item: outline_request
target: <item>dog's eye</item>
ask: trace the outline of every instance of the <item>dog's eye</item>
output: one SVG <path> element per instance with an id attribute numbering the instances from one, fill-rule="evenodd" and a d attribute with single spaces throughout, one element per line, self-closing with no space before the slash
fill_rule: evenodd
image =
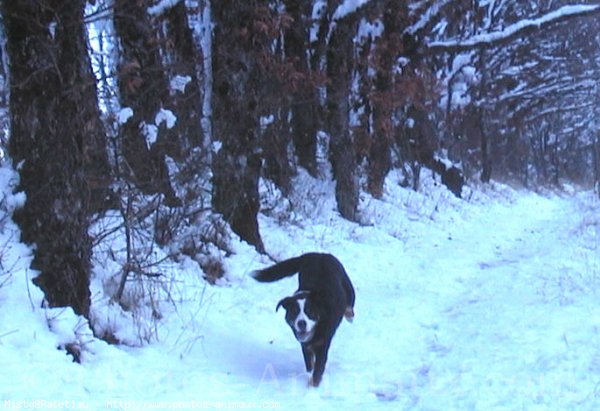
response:
<path id="1" fill-rule="evenodd" d="M 306 313 L 308 317 L 316 321 L 318 321 L 320 316 L 318 311 L 312 305 L 308 305 L 305 310 Z"/>
<path id="2" fill-rule="evenodd" d="M 286 306 L 287 312 L 288 314 L 293 316 L 297 316 L 299 312 L 299 308 L 297 304 L 295 302 L 294 304 L 290 304 L 287 308 Z"/>

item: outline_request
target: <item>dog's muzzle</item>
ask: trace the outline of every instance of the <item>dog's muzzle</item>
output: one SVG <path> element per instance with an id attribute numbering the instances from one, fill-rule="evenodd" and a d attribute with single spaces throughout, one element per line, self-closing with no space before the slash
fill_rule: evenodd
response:
<path id="1" fill-rule="evenodd" d="M 301 343 L 305 343 L 309 342 L 312 338 L 314 334 L 314 330 L 308 331 L 302 331 L 294 330 L 294 333 L 297 340 Z"/>
<path id="2" fill-rule="evenodd" d="M 307 329 L 308 325 L 305 320 L 301 319 L 296 322 L 294 329 L 294 333 L 298 341 L 302 343 L 306 343 L 312 339 L 314 333 L 314 329 Z"/>

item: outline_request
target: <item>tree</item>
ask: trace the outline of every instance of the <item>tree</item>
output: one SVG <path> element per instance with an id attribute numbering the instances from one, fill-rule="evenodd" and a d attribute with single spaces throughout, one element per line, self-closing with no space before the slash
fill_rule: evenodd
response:
<path id="1" fill-rule="evenodd" d="M 311 24 L 314 24 L 312 17 L 312 1 L 284 0 L 286 11 L 293 20 L 285 32 L 284 40 L 285 44 L 285 55 L 299 75 L 299 84 L 295 85 L 291 105 L 291 124 L 292 136 L 299 165 L 305 168 L 313 177 L 317 177 L 316 151 L 317 147 L 317 133 L 319 129 L 321 117 L 321 112 L 318 94 L 318 79 L 320 75 L 319 67 L 321 50 L 317 45 L 325 40 L 321 38 L 313 43 L 310 38 Z"/>
<path id="2" fill-rule="evenodd" d="M 214 34 L 213 68 L 213 138 L 220 142 L 220 147 L 213 157 L 213 194 L 212 203 L 214 211 L 221 213 L 232 228 L 242 239 L 253 245 L 260 251 L 265 251 L 259 231 L 257 217 L 260 207 L 258 191 L 258 184 L 261 168 L 261 156 L 259 152 L 259 119 L 261 83 L 268 73 L 263 72 L 259 57 L 261 53 L 270 53 L 269 48 L 271 40 L 260 22 L 263 13 L 268 13 L 268 1 L 258 0 L 222 0 L 211 5 L 215 23 Z"/>
<path id="3" fill-rule="evenodd" d="M 177 142 L 179 148 L 174 151 L 183 151 L 184 155 L 190 148 L 203 146 L 203 136 L 201 124 L 202 107 L 197 65 L 201 58 L 198 52 L 198 47 L 194 42 L 192 32 L 189 26 L 185 2 L 180 1 L 164 12 L 163 19 L 167 22 L 164 31 L 163 50 L 170 64 L 166 68 L 172 83 L 184 83 L 170 90 L 169 106 L 177 116 L 177 122 L 171 130 L 169 137 Z"/>
<path id="4" fill-rule="evenodd" d="M 332 22 L 331 23 L 330 36 L 327 48 L 327 85 L 326 122 L 325 126 L 330 135 L 330 155 L 336 187 L 335 192 L 338 208 L 343 217 L 353 221 L 357 221 L 357 214 L 359 195 L 358 170 L 357 157 L 353 139 L 350 130 L 349 121 L 351 80 L 354 67 L 353 62 L 353 39 L 356 32 L 357 20 L 355 14 L 351 13 Z"/>
<path id="5" fill-rule="evenodd" d="M 257 112 L 260 118 L 259 144 L 263 159 L 262 175 L 275 183 L 285 195 L 290 192 L 292 184 L 292 178 L 296 173 L 295 162 L 290 153 L 293 131 L 293 121 L 290 121 L 294 91 L 300 87 L 303 81 L 304 75 L 286 52 L 287 38 L 284 34 L 294 27 L 291 16 L 284 10 L 265 9 L 257 16 L 258 20 L 254 24 L 262 33 L 264 43 L 260 44 L 252 53 L 259 62 L 263 79 L 258 85 L 255 91 L 259 104 Z M 264 47 L 270 43 L 272 47 Z"/>
<path id="6" fill-rule="evenodd" d="M 371 194 L 378 198 L 382 196 L 385 179 L 392 166 L 391 149 L 393 138 L 393 120 L 394 102 L 397 97 L 394 92 L 393 73 L 397 54 L 402 53 L 400 22 L 402 14 L 407 13 L 404 9 L 394 4 L 392 0 L 383 1 L 381 21 L 384 29 L 376 44 L 374 60 L 376 72 L 374 76 L 373 87 L 370 99 L 372 109 L 373 133 L 368 155 L 369 162 L 368 183 L 368 189 Z"/>
<path id="7" fill-rule="evenodd" d="M 131 109 L 132 114 L 122 125 L 119 131 L 119 139 L 126 164 L 127 175 L 139 189 L 148 194 L 160 193 L 164 195 L 166 203 L 172 207 L 181 204 L 171 185 L 165 158 L 167 154 L 180 158 L 179 141 L 167 138 L 165 128 L 158 128 L 157 114 L 169 103 L 169 85 L 160 53 L 160 44 L 157 32 L 151 23 L 150 18 L 146 10 L 149 5 L 149 1 L 116 0 L 114 6 L 114 26 L 120 41 L 120 57 L 118 79 L 120 101 L 122 106 Z"/>
<path id="8" fill-rule="evenodd" d="M 594 89 L 594 77 L 598 75 L 596 60 L 598 44 L 597 30 L 593 29 L 600 9 L 599 5 L 570 5 L 563 3 L 523 1 L 461 2 L 459 14 L 449 19 L 451 2 L 442 2 L 435 12 L 425 13 L 432 16 L 430 27 L 440 21 L 445 15 L 447 24 L 442 32 L 420 31 L 426 38 L 421 47 L 422 56 L 435 61 L 440 56 L 447 55 L 446 63 L 434 65 L 443 73 L 442 81 L 446 83 L 446 126 L 450 140 L 447 145 L 467 169 L 471 167 L 479 171 L 482 180 L 489 181 L 493 174 L 501 178 L 518 178 L 529 184 L 534 177 L 539 183 L 559 182 L 559 176 L 581 161 L 592 164 L 592 152 L 581 158 L 576 147 L 588 146 L 590 142 L 583 128 L 576 138 L 571 132 L 573 126 L 587 124 L 587 129 L 592 128 Z"/>
<path id="9" fill-rule="evenodd" d="M 71 306 L 77 314 L 89 315 L 90 297 L 89 284 L 91 245 L 88 229 L 90 212 L 100 205 L 94 193 L 106 193 L 109 181 L 105 137 L 96 101 L 97 93 L 87 51 L 86 34 L 83 22 L 84 1 L 62 2 L 54 1 L 25 0 L 1 2 L 7 40 L 7 50 L 10 63 L 10 100 L 11 134 L 9 148 L 11 156 L 20 173 L 19 189 L 24 191 L 27 197 L 25 207 L 15 213 L 15 219 L 21 228 L 23 241 L 36 245 L 32 267 L 41 273 L 33 280 L 44 292 L 50 306 Z"/>

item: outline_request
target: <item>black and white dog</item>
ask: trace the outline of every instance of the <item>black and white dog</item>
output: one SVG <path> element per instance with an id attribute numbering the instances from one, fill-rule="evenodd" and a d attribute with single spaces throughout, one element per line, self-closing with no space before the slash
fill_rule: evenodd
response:
<path id="1" fill-rule="evenodd" d="M 355 291 L 352 284 L 342 264 L 331 254 L 308 253 L 297 257 L 285 260 L 267 268 L 253 272 L 252 276 L 259 282 L 273 282 L 299 273 L 299 288 L 293 295 L 282 299 L 276 306 L 276 311 L 282 306 L 286 311 L 286 320 L 301 345 L 307 372 L 313 372 L 308 384 L 315 387 L 319 385 L 324 371 L 331 342 L 334 335 L 343 317 L 351 322 L 354 316 Z"/>

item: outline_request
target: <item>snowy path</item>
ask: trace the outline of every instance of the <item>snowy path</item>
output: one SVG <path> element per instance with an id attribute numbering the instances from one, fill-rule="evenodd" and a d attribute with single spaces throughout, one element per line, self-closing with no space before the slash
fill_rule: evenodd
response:
<path id="1" fill-rule="evenodd" d="M 351 234 L 364 242 L 347 243 L 333 238 L 323 241 L 350 269 L 358 289 L 357 318 L 353 327 L 341 327 L 338 339 L 347 339 L 354 348 L 333 354 L 335 371 L 329 373 L 330 384 L 323 389 L 324 396 L 367 404 L 369 396 L 394 402 L 410 409 L 533 409 L 595 409 L 600 404 L 597 397 L 598 385 L 600 306 L 597 302 L 599 286 L 599 261 L 581 250 L 575 239 L 578 217 L 573 201 L 529 195 L 519 197 L 511 204 L 490 204 L 476 210 L 466 220 L 454 219 L 445 225 L 446 231 L 425 230 L 422 236 L 398 242 L 385 238 L 367 228 L 355 229 Z"/>
<path id="2" fill-rule="evenodd" d="M 429 326 L 433 331 L 430 354 L 419 371 L 427 377 L 414 394 L 421 408 L 470 409 L 598 409 L 596 386 L 600 380 L 598 373 L 600 309 L 597 298 L 598 266 L 592 261 L 584 260 L 571 245 L 575 220 L 571 204 L 567 201 L 530 196 L 521 198 L 511 207 L 492 210 L 478 220 L 476 224 L 453 236 L 452 245 L 429 262 L 426 271 L 444 269 L 459 286 L 444 288 L 440 313 Z M 595 292 L 587 295 L 586 284 Z"/>
<path id="3" fill-rule="evenodd" d="M 83 366 L 77 365 L 53 348 L 54 334 L 46 332 L 38 315 L 30 311 L 29 297 L 25 297 L 27 314 L 0 315 L 0 364 L 0 399 L 62 398 L 88 401 L 93 409 L 105 409 L 111 400 L 130 401 L 113 404 L 142 410 L 144 401 L 212 401 L 215 407 L 229 401 L 260 406 L 280 404 L 282 409 L 346 409 L 445 410 L 600 410 L 600 217 L 586 222 L 576 198 L 543 197 L 521 192 L 508 199 L 443 204 L 443 211 L 437 212 L 439 202 L 392 191 L 388 198 L 363 204 L 365 214 L 375 223 L 371 226 L 358 226 L 327 213 L 328 205 L 322 204 L 321 218 L 310 221 L 301 219 L 281 225 L 276 218 L 260 217 L 264 240 L 271 254 L 280 259 L 316 249 L 336 254 L 348 270 L 357 291 L 356 317 L 353 325 L 343 322 L 333 342 L 323 382 L 318 389 L 308 389 L 300 349 L 279 312 L 273 312 L 277 301 L 297 289 L 295 277 L 272 284 L 258 284 L 247 275 L 252 270 L 270 263 L 244 244 L 236 245 L 236 255 L 226 260 L 229 283 L 223 287 L 207 287 L 200 282 L 184 284 L 188 298 L 170 311 L 157 331 L 161 342 L 142 348 L 125 349 L 90 342 Z M 12 300 L 0 292 L 0 304 L 16 304 L 18 297 Z M 26 330 L 21 323 L 39 321 Z"/>

